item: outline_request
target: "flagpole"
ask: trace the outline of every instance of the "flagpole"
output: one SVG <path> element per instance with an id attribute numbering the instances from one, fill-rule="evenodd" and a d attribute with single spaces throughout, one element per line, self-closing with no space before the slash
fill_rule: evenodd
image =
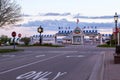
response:
<path id="1" fill-rule="evenodd" d="M 78 28 L 79 19 L 77 17 L 77 26 Z"/>

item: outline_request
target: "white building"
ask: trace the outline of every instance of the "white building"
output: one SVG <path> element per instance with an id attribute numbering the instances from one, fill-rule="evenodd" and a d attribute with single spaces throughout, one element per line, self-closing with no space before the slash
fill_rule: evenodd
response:
<path id="1" fill-rule="evenodd" d="M 62 39 L 62 43 L 65 44 L 83 44 L 84 36 L 84 34 L 82 30 L 78 27 L 76 27 L 73 31 L 69 31 L 61 32 L 60 31 L 56 34 L 57 38 L 59 36 L 66 36 Z"/>
<path id="2" fill-rule="evenodd" d="M 96 27 L 96 25 L 94 29 L 93 26 L 91 29 L 90 27 L 86 29 L 87 28 L 80 29 L 82 28 L 77 27 L 73 30 L 70 29 L 70 30 L 67 29 L 66 31 L 61 29 L 58 31 L 59 32 L 53 35 L 48 34 L 50 35 L 42 35 L 42 44 L 47 44 L 45 43 L 50 44 L 75 44 L 79 45 L 89 43 L 93 43 L 91 44 L 98 43 L 103 43 L 101 42 L 105 40 L 103 39 L 109 39 L 110 35 L 111 34 L 104 34 L 104 35 L 99 33 Z M 30 43 L 32 44 L 39 43 L 39 39 L 40 39 L 39 35 L 35 35 L 31 37 L 31 41 Z"/>
<path id="3" fill-rule="evenodd" d="M 55 44 L 56 38 L 55 40 L 55 35 L 43 35 L 41 36 L 42 40 L 42 44 Z M 39 35 L 35 35 L 31 37 L 31 39 L 30 44 L 34 44 L 39 43 L 40 37 Z"/>

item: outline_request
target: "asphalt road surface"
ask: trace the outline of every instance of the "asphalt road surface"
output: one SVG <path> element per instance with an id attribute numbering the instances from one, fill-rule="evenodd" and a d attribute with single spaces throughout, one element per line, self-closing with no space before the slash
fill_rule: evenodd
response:
<path id="1" fill-rule="evenodd" d="M 110 50 L 113 51 L 114 49 L 96 48 L 95 46 L 89 45 L 73 45 L 62 48 L 64 47 L 59 48 L 41 47 L 35 47 L 25 48 L 24 47 L 25 51 L 18 52 L 5 54 L 4 55 L 0 55 L 0 80 L 88 80 L 96 62 L 100 55 L 100 54 Z"/>

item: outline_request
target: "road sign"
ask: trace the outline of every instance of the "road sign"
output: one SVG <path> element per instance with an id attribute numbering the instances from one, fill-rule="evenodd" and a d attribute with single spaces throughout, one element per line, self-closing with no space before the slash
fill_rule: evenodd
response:
<path id="1" fill-rule="evenodd" d="M 12 33 L 12 37 L 15 37 L 16 36 L 16 32 L 14 30 Z"/>
<path id="2" fill-rule="evenodd" d="M 22 36 L 19 32 L 18 37 L 20 38 Z"/>

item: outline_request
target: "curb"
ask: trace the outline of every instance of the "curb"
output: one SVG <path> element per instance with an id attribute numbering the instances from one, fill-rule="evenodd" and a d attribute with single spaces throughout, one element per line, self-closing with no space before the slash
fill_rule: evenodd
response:
<path id="1" fill-rule="evenodd" d="M 104 65 L 105 53 L 103 51 L 99 56 L 96 62 L 91 74 L 90 75 L 89 79 L 87 80 L 103 80 L 104 70 Z"/>

